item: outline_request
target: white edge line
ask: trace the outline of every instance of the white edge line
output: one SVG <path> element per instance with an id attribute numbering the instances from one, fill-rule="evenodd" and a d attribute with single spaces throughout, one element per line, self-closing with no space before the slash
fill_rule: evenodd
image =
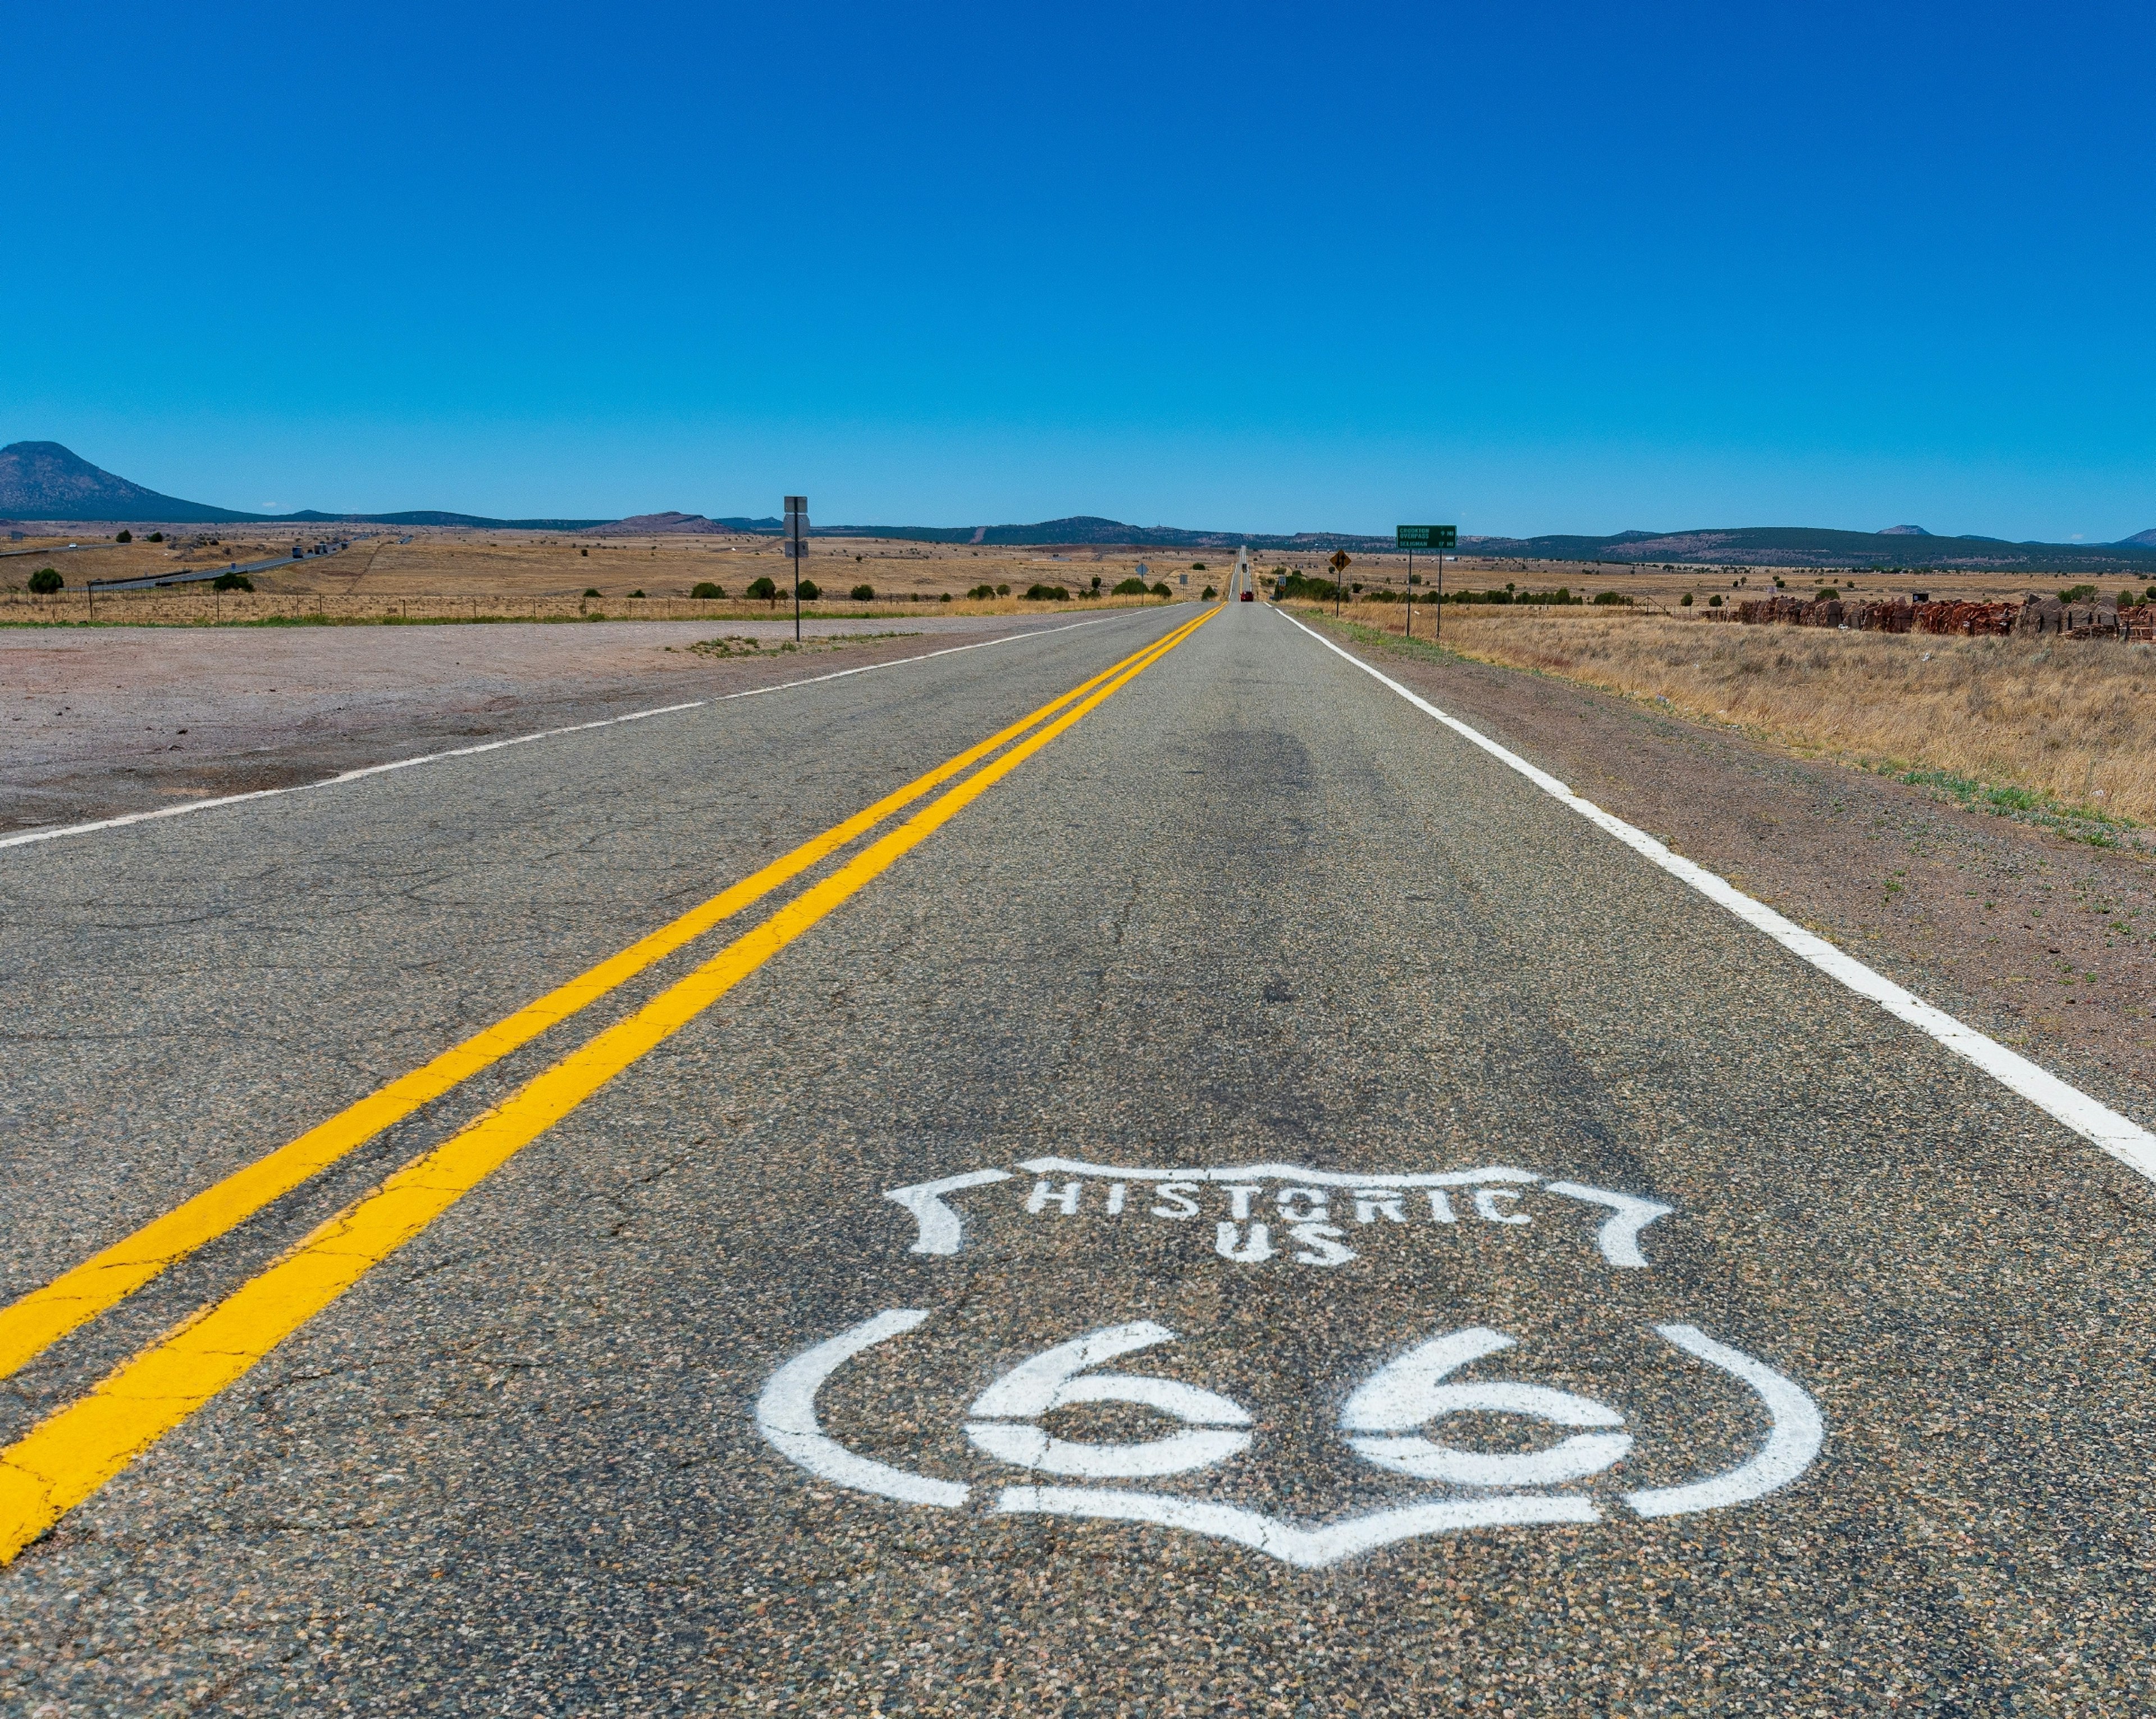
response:
<path id="1" fill-rule="evenodd" d="M 313 782 L 192 801 L 182 804 L 74 824 L 19 833 L 0 839 L 1 849 L 134 825 L 225 806 L 332 787 L 364 777 L 701 707 L 708 705 L 808 686 L 875 670 L 916 664 L 948 654 L 1103 623 L 1114 616 L 1103 616 L 936 650 L 913 657 L 858 666 L 791 682 L 639 711 L 608 718 L 348 770 Z"/>
<path id="2" fill-rule="evenodd" d="M 1933 1005 L 1648 835 L 1570 790 L 1568 787 L 1280 608 L 1274 609 L 1292 625 L 1630 847 L 1646 860 L 1770 937 L 1809 964 L 1925 1034 L 2152 1183 L 2156 1183 L 2156 1134 Z"/>

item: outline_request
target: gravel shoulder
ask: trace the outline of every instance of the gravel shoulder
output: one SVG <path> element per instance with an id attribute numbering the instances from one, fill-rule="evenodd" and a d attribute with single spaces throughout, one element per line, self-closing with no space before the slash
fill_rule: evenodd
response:
<path id="1" fill-rule="evenodd" d="M 923 651 L 1042 629 L 1029 618 L 932 617 L 803 623 L 804 644 L 793 650 L 790 621 L 200 629 L 0 629 L 0 833 L 167 807 L 176 800 L 290 786 L 346 770 L 448 747 L 615 716 L 646 706 L 741 692 L 837 669 L 918 655 Z M 733 641 L 726 655 L 691 648 L 721 638 Z"/>
<path id="2" fill-rule="evenodd" d="M 2144 1122 L 2156 1121 L 2156 861 L 2142 854 L 2089 846 L 2000 817 L 1955 808 L 1917 788 L 1840 765 L 1812 760 L 1553 677 L 1464 659 L 1424 646 L 1376 643 L 1364 629 L 1342 640 L 1398 680 L 1560 777 L 1581 793 L 1933 1001 Z M 1762 1045 L 1762 1054 L 1803 1057 L 1806 1045 Z"/>

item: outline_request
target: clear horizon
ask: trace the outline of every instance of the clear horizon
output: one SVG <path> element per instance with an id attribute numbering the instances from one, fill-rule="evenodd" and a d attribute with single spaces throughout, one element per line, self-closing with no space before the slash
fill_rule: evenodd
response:
<path id="1" fill-rule="evenodd" d="M 2156 527 L 2156 329 L 2145 286 L 2156 252 L 2156 140 L 2143 118 L 2156 20 L 2146 8 L 1845 8 L 1745 16 L 1702 7 L 1483 12 L 1359 7 L 1315 21 L 1292 9 L 883 12 L 425 8 L 397 4 L 343 14 L 234 6 L 205 18 L 113 4 L 26 14 L 13 29 L 27 80 L 8 118 L 19 262 L 0 290 L 11 347 L 0 374 L 0 441 L 53 440 L 135 483 L 219 507 L 601 518 L 660 511 L 767 516 L 790 490 L 829 524 L 1003 525 L 1085 514 L 1202 530 L 1378 531 L 1424 518 L 1487 536 L 1787 524 L 2099 544 Z"/>

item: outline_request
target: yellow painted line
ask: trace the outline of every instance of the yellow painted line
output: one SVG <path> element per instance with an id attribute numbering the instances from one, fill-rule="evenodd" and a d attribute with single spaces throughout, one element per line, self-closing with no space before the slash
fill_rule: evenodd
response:
<path id="1" fill-rule="evenodd" d="M 0 1311 L 0 1379 L 10 1376 L 53 1343 L 141 1288 L 171 1265 L 228 1232 L 382 1132 L 814 866 L 916 800 L 1116 675 L 1167 650 L 1197 624 L 1194 621 L 1175 630 L 860 811 L 587 971 L 242 1168 Z"/>
<path id="2" fill-rule="evenodd" d="M 116 1368 L 84 1397 L 55 1412 L 0 1455 L 0 1564 L 5 1564 L 166 1434 L 239 1379 L 283 1340 L 426 1227 L 506 1161 L 894 865 L 985 792 L 1218 613 L 1217 607 L 1183 627 L 1077 704 L 946 793 L 636 1011 L 531 1080 L 516 1093 L 323 1224 L 254 1278 Z"/>

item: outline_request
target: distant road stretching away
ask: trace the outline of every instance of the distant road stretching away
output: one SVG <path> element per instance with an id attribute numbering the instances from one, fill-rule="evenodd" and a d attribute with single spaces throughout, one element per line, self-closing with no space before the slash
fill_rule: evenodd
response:
<path id="1" fill-rule="evenodd" d="M 0 852 L 0 961 L 12 1044 L 0 1280 L 0 1702 L 12 1711 L 314 1711 L 1289 1713 L 2145 1711 L 2156 1699 L 2156 1556 L 2147 1495 L 2156 1444 L 2156 1157 L 2141 1126 L 2008 1054 L 1613 818 L 1266 602 L 1112 611 L 1095 623 Z"/>

